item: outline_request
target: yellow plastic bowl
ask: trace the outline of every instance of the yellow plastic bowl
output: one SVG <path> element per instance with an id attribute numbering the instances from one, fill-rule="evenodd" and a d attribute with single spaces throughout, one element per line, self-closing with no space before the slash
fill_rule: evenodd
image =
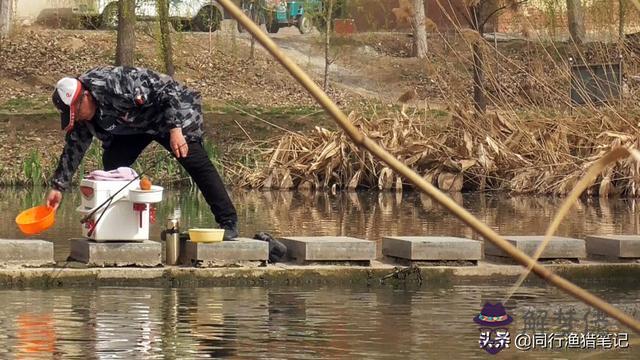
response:
<path id="1" fill-rule="evenodd" d="M 219 242 L 223 240 L 224 233 L 224 229 L 203 229 L 196 228 L 192 229 L 189 229 L 189 236 L 191 241 L 194 242 L 208 243 L 213 242 Z"/>

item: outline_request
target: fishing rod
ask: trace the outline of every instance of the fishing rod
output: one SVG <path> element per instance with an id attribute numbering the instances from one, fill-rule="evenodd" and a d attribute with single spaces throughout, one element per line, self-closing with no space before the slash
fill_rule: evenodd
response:
<path id="1" fill-rule="evenodd" d="M 117 191 L 112 195 L 107 198 L 104 202 L 96 207 L 89 213 L 83 217 L 80 221 L 81 224 L 83 224 L 89 220 L 94 214 L 108 203 L 110 204 L 115 196 L 117 195 L 130 185 L 132 183 L 136 180 L 138 180 L 141 176 L 145 174 L 145 172 L 140 172 L 140 173 Z"/>
<path id="2" fill-rule="evenodd" d="M 640 334 L 640 322 L 607 302 L 549 270 L 534 260 L 521 250 L 516 248 L 493 230 L 432 185 L 422 177 L 388 152 L 356 127 L 319 86 L 260 29 L 232 0 L 217 0 L 219 4 L 251 34 L 316 100 L 336 122 L 356 145 L 367 150 L 374 156 L 385 163 L 392 169 L 402 175 L 424 193 L 429 196 L 486 239 L 505 252 L 522 266 L 531 268 L 534 273 L 544 280 L 589 305 L 600 310 Z M 640 3 L 636 0 L 632 0 L 634 4 L 640 8 Z"/>

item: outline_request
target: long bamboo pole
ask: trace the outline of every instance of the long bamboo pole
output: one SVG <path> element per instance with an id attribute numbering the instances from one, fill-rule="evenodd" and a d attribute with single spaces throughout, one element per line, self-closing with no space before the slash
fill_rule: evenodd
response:
<path id="1" fill-rule="evenodd" d="M 490 241 L 520 264 L 531 269 L 536 275 L 585 303 L 590 305 L 605 313 L 640 334 L 640 322 L 611 305 L 605 301 L 550 271 L 513 246 L 490 228 L 457 204 L 450 198 L 432 185 L 361 132 L 349 121 L 347 117 L 327 95 L 302 69 L 280 50 L 276 44 L 230 0 L 217 0 L 221 6 L 247 30 L 277 61 L 281 63 L 290 74 L 307 90 L 357 145 L 366 149 L 398 173 L 405 177 L 419 189 L 431 197 L 466 224 L 472 228 L 484 238 Z"/>

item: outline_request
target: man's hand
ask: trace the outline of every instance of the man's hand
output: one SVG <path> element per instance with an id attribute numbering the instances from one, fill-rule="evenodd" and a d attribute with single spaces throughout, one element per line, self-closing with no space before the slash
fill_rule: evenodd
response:
<path id="1" fill-rule="evenodd" d="M 184 137 L 182 133 L 182 128 L 175 128 L 170 130 L 170 147 L 176 157 L 177 158 L 186 157 L 188 153 L 188 146 Z"/>
<path id="2" fill-rule="evenodd" d="M 47 206 L 56 210 L 62 200 L 62 193 L 57 190 L 53 189 L 51 190 L 50 190 L 46 199 L 46 204 Z"/>

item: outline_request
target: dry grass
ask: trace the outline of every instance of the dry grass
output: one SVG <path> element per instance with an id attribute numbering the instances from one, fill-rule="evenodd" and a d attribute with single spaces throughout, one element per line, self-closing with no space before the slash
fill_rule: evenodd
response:
<path id="1" fill-rule="evenodd" d="M 451 191 L 469 190 L 474 191 L 506 190 L 521 193 L 565 194 L 570 191 L 588 167 L 614 146 L 638 146 L 637 125 L 611 115 L 582 113 L 571 115 L 555 114 L 556 121 L 505 112 L 492 112 L 483 117 L 477 117 L 459 107 L 443 114 L 421 113 L 406 117 L 397 113 L 388 115 L 374 113 L 370 120 L 355 112 L 350 113 L 350 120 L 365 133 L 440 189 Z M 342 132 L 316 128 L 311 134 L 292 133 L 272 139 L 258 146 L 249 147 L 244 144 L 239 147 L 246 154 L 253 154 L 254 162 L 251 167 L 237 162 L 226 167 L 233 183 L 242 187 L 272 189 L 310 188 L 331 189 L 377 188 L 383 190 L 401 190 L 405 185 L 392 171 L 373 159 L 371 155 L 357 148 Z M 633 196 L 640 195 L 640 179 L 637 165 L 625 160 L 601 175 L 587 193 L 607 196 L 623 194 Z"/>
<path id="2" fill-rule="evenodd" d="M 289 80 L 289 75 L 266 54 L 259 51 L 253 60 L 249 60 L 249 46 L 241 41 L 234 40 L 216 31 L 210 43 L 206 33 L 176 33 L 174 40 L 174 57 L 177 79 L 198 91 L 208 100 L 249 103 L 266 107 L 291 106 L 310 106 L 315 104 L 314 100 L 298 85 Z M 94 67 L 111 64 L 115 47 L 116 33 L 112 31 L 90 31 L 32 28 L 22 29 L 0 43 L 0 105 L 13 98 L 50 97 L 52 85 L 62 76 L 76 76 Z M 136 65 L 153 69 L 162 69 L 157 52 L 157 43 L 151 34 L 139 32 L 136 44 Z M 339 89 L 331 88 L 332 97 L 343 104 L 352 100 L 352 96 Z"/>
<path id="3" fill-rule="evenodd" d="M 572 189 L 590 165 L 615 146 L 638 146 L 638 114 L 634 107 L 640 100 L 638 83 L 625 79 L 622 101 L 610 105 L 578 107 L 569 101 L 570 76 L 568 58 L 573 57 L 580 63 L 604 63 L 618 61 L 618 54 L 624 59 L 627 76 L 639 68 L 634 41 L 622 48 L 612 43 L 591 43 L 579 50 L 571 43 L 554 43 L 537 39 L 530 41 L 515 41 L 500 45 L 482 40 L 477 32 L 459 28 L 455 39 L 442 34 L 420 70 L 400 68 L 395 75 L 407 79 L 417 90 L 418 98 L 428 101 L 438 101 L 449 109 L 445 116 L 389 114 L 378 113 L 365 117 L 366 108 L 350 114 L 351 121 L 395 156 L 441 189 L 449 191 L 471 190 L 478 191 L 504 190 L 521 193 L 566 194 Z M 232 162 L 229 173 L 236 184 L 245 187 L 275 189 L 304 188 L 333 189 L 375 188 L 400 190 L 405 186 L 397 176 L 352 144 L 343 133 L 318 128 L 311 134 L 288 134 L 252 148 L 242 147 L 246 153 L 254 154 L 252 166 Z M 625 160 L 601 174 L 586 192 L 604 197 L 616 195 L 640 196 L 637 165 Z M 478 43 L 483 54 L 486 96 L 491 111 L 484 116 L 471 113 L 472 65 L 471 46 Z"/>

